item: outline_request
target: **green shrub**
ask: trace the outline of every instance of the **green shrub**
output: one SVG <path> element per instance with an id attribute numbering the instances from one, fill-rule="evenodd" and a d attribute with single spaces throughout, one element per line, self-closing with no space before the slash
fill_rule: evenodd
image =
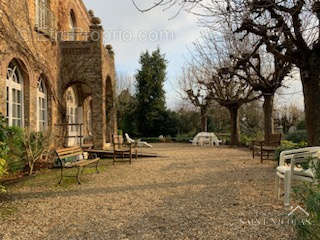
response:
<path id="1" fill-rule="evenodd" d="M 251 135 L 245 134 L 242 133 L 240 136 L 240 141 L 241 145 L 246 147 L 250 147 L 252 143 L 252 141 L 256 140 L 259 141 L 264 139 L 263 133 L 262 132 L 259 132 L 255 133 L 255 135 Z"/>
<path id="2" fill-rule="evenodd" d="M 305 130 L 298 130 L 292 133 L 288 133 L 286 137 L 286 140 L 296 143 L 299 143 L 304 141 L 305 143 L 307 140 L 307 131 Z"/>
<path id="3" fill-rule="evenodd" d="M 142 140 L 140 141 L 145 141 L 149 143 L 157 143 L 161 142 L 159 138 L 157 137 L 144 137 L 140 139 Z"/>
<path id="4" fill-rule="evenodd" d="M 7 156 L 9 150 L 8 146 L 6 142 L 7 136 L 7 125 L 5 119 L 1 114 L 0 116 L 0 179 L 5 175 L 7 174 L 7 164 L 5 159 Z M 3 192 L 5 192 L 5 188 L 0 183 L 0 193 Z"/>
<path id="5" fill-rule="evenodd" d="M 4 159 L 0 158 L 0 179 L 5 175 L 7 174 L 6 165 L 6 161 Z M 0 193 L 5 192 L 5 190 L 4 185 L 3 187 L 0 183 Z"/>
<path id="6" fill-rule="evenodd" d="M 307 143 L 303 141 L 299 143 L 295 143 L 290 141 L 284 140 L 282 142 L 281 140 L 281 145 L 276 149 L 275 154 L 275 160 L 279 161 L 280 157 L 280 154 L 282 151 L 296 149 L 300 148 L 307 147 Z"/>
<path id="7" fill-rule="evenodd" d="M 305 130 L 306 129 L 306 125 L 305 120 L 302 120 L 298 122 L 297 126 L 297 130 Z"/>
<path id="8" fill-rule="evenodd" d="M 0 150 L 0 158 L 6 161 L 6 167 L 8 171 L 8 172 L 13 173 L 20 170 L 23 170 L 25 166 L 25 162 L 23 161 L 22 146 L 22 131 L 20 128 L 14 127 L 8 127 L 7 124 L 6 120 L 1 114 L 0 117 L 0 143 L 1 141 Z"/>
<path id="9" fill-rule="evenodd" d="M 7 164 L 5 158 L 4 160 L 4 156 L 6 156 L 8 151 L 8 148 L 6 144 L 2 142 L 0 142 L 0 180 L 3 176 L 7 175 Z M 0 183 L 0 193 L 5 192 L 5 188 Z"/>
<path id="10" fill-rule="evenodd" d="M 45 154 L 50 152 L 51 135 L 50 132 L 33 132 L 28 129 L 25 129 L 23 133 L 23 140 L 22 147 L 23 157 L 28 165 L 29 174 L 30 176 L 33 172 L 34 166 L 35 163 L 41 159 L 44 155 Z"/>
<path id="11" fill-rule="evenodd" d="M 310 240 L 316 240 L 320 239 L 320 185 L 318 184 L 307 183 L 293 189 L 295 193 L 298 201 L 302 203 L 304 209 L 309 213 L 307 224 L 305 219 L 299 219 L 299 217 L 295 216 L 295 228 L 297 236 L 297 239 Z M 319 183 L 320 181 L 320 161 L 312 166 L 316 173 L 316 178 Z"/>
<path id="12" fill-rule="evenodd" d="M 6 143 L 9 149 L 9 150 L 6 157 L 5 158 L 7 162 L 8 167 L 8 171 L 11 173 L 20 172 L 18 171 L 23 171 L 26 165 L 26 162 L 24 157 L 23 138 L 23 131 L 21 128 L 15 127 L 8 127 L 7 130 L 7 136 Z"/>
<path id="13" fill-rule="evenodd" d="M 176 142 L 183 143 L 190 143 L 190 140 L 194 139 L 193 138 L 193 134 L 180 134 L 174 139 Z"/>
<path id="14" fill-rule="evenodd" d="M 240 137 L 240 142 L 242 146 L 244 146 L 249 147 L 255 139 L 255 137 L 248 136 L 243 134 L 241 134 Z"/>

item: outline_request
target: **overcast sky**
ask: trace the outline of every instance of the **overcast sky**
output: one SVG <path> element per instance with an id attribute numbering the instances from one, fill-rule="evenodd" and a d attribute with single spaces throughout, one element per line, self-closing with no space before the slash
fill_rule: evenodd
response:
<path id="1" fill-rule="evenodd" d="M 130 0 L 113 1 L 99 0 L 84 0 L 88 9 L 94 10 L 96 16 L 100 17 L 105 31 L 105 42 L 113 45 L 115 51 L 116 65 L 117 71 L 129 75 L 134 75 L 139 67 L 139 57 L 141 53 L 147 50 L 152 51 L 159 47 L 169 61 L 167 70 L 168 74 L 165 88 L 167 96 L 167 104 L 170 108 L 174 108 L 180 100 L 176 89 L 178 89 L 177 79 L 180 73 L 183 65 L 188 57 L 188 47 L 190 48 L 193 42 L 199 38 L 200 32 L 204 30 L 198 26 L 196 18 L 190 14 L 182 13 L 173 19 L 169 20 L 175 13 L 174 10 L 164 11 L 158 8 L 146 13 L 141 13 L 136 10 Z M 294 103 L 301 107 L 303 106 L 302 101 L 301 84 L 297 80 L 289 89 L 283 90 L 284 94 L 291 93 L 296 93 L 293 95 L 286 95 L 278 97 L 280 104 Z M 135 0 L 142 6 L 146 6 L 154 1 L 146 0 Z"/>

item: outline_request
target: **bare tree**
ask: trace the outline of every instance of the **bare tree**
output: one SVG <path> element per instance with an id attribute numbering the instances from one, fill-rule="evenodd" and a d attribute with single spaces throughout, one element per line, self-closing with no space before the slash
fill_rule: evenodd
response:
<path id="1" fill-rule="evenodd" d="M 299 120 L 301 120 L 303 117 L 303 111 L 299 109 L 296 105 L 292 104 L 288 105 L 290 106 L 285 106 L 278 109 L 277 110 L 277 118 L 278 124 L 282 126 L 283 130 L 284 133 L 288 133 L 289 129 L 293 126 L 296 126 Z"/>
<path id="2" fill-rule="evenodd" d="M 208 126 L 207 122 L 208 118 L 208 111 L 212 100 L 209 95 L 207 88 L 201 83 L 204 80 L 200 78 L 206 77 L 199 71 L 197 67 L 191 65 L 187 68 L 183 69 L 182 76 L 180 80 L 180 85 L 182 89 L 185 94 L 181 97 L 186 100 L 190 101 L 195 107 L 200 109 L 201 127 L 202 132 L 208 132 Z"/>
<path id="3" fill-rule="evenodd" d="M 153 1 L 153 3 L 148 6 L 144 7 L 140 7 L 138 1 L 136 0 L 132 0 L 133 4 L 137 10 L 138 10 L 141 12 L 147 12 L 157 7 L 161 7 L 165 9 L 166 9 L 170 8 L 174 6 L 178 6 L 178 9 L 177 14 L 184 9 L 186 9 L 190 10 L 198 6 L 198 5 L 202 5 L 202 2 L 204 2 L 204 0 L 159 0 Z"/>
<path id="4" fill-rule="evenodd" d="M 261 97 L 256 94 L 251 86 L 246 79 L 249 75 L 245 76 L 246 72 L 242 72 L 236 69 L 237 62 L 234 56 L 239 56 L 241 47 L 236 44 L 238 42 L 226 35 L 220 38 L 218 38 L 209 34 L 202 36 L 202 42 L 195 43 L 194 61 L 194 65 L 197 69 L 204 77 L 198 80 L 200 84 L 206 87 L 209 92 L 209 97 L 218 102 L 222 106 L 227 108 L 230 114 L 231 120 L 231 145 L 238 145 L 240 141 L 239 110 L 241 106 L 257 99 Z"/>
<path id="5" fill-rule="evenodd" d="M 246 80 L 250 84 L 254 91 L 260 92 L 264 99 L 263 107 L 264 115 L 264 126 L 265 140 L 268 141 L 270 137 L 270 135 L 274 133 L 274 123 L 273 119 L 274 103 L 274 96 L 276 92 L 279 88 L 283 86 L 283 82 L 286 76 L 288 76 L 292 69 L 292 64 L 273 57 L 272 55 L 265 52 L 261 41 L 255 46 L 249 41 L 247 41 L 247 45 L 250 49 L 254 49 L 243 53 L 239 56 L 235 56 L 237 63 L 235 68 L 240 70 L 245 73 Z"/>
<path id="6" fill-rule="evenodd" d="M 127 91 L 131 94 L 133 94 L 135 90 L 135 88 L 134 84 L 135 80 L 134 76 L 131 76 L 122 72 L 117 72 L 116 75 L 116 81 L 117 85 L 116 94 L 118 96 L 120 95 L 122 91 L 126 90 Z"/>
<path id="7" fill-rule="evenodd" d="M 232 12 L 237 20 L 241 20 L 241 24 L 237 30 L 238 33 L 252 34 L 258 37 L 266 46 L 267 51 L 273 54 L 278 61 L 285 61 L 293 64 L 299 68 L 303 87 L 305 106 L 305 112 L 308 135 L 308 141 L 310 145 L 320 145 L 320 122 L 316 120 L 320 118 L 320 70 L 319 66 L 320 62 L 319 22 L 320 18 L 320 2 L 313 0 L 303 0 L 281 1 L 268 0 L 238 1 L 233 0 L 230 5 L 229 12 Z"/>

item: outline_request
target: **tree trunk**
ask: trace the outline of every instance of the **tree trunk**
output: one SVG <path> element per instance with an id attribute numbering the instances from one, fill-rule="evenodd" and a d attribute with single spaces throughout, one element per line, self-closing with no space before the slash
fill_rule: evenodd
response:
<path id="1" fill-rule="evenodd" d="M 30 177 L 33 173 L 34 163 L 29 163 L 29 175 Z"/>
<path id="2" fill-rule="evenodd" d="M 274 96 L 273 94 L 271 95 L 264 95 L 264 102 L 263 106 L 264 114 L 264 128 L 265 140 L 268 141 L 269 141 L 270 137 L 274 132 L 274 121 L 273 116 Z"/>
<path id="3" fill-rule="evenodd" d="M 229 113 L 230 111 L 231 123 L 231 145 L 240 145 L 240 132 L 239 115 L 239 107 L 238 105 L 234 105 L 229 107 L 228 106 Z"/>
<path id="4" fill-rule="evenodd" d="M 206 115 L 202 115 L 201 118 L 201 131 L 203 132 L 207 132 L 208 131 L 207 122 L 207 116 Z"/>
<path id="5" fill-rule="evenodd" d="M 314 61 L 314 66 L 310 67 L 309 70 L 300 71 L 303 88 L 304 97 L 305 111 L 306 124 L 308 136 L 308 144 L 311 146 L 319 146 L 320 144 L 320 88 L 319 83 L 320 85 L 320 71 L 318 70 L 319 66 L 317 65 L 319 61 Z"/>
<path id="6" fill-rule="evenodd" d="M 207 118 L 207 111 L 202 109 L 200 110 L 201 126 L 201 130 L 202 132 L 206 132 L 208 131 Z"/>

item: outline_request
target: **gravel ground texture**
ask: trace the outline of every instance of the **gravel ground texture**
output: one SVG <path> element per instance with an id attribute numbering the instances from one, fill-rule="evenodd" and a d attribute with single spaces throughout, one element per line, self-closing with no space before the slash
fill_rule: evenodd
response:
<path id="1" fill-rule="evenodd" d="M 1 197 L 0 240 L 23 239 L 66 239 L 70 240 L 91 239 L 129 240 L 170 239 L 178 240 L 183 239 L 227 240 L 292 239 L 291 225 L 286 224 L 286 217 L 289 211 L 282 206 L 282 202 L 275 198 L 275 163 L 270 161 L 260 164 L 259 159 L 252 160 L 250 152 L 244 149 L 224 147 L 197 147 L 186 144 L 155 144 L 152 150 L 143 149 L 144 153 L 149 151 L 158 153 L 161 157 L 134 160 L 132 165 L 123 162 L 112 166 L 110 160 L 102 160 L 101 174 L 97 174 L 91 169 L 85 169 L 83 176 L 83 185 L 78 185 L 74 179 L 65 180 L 61 187 L 57 185 L 59 171 L 47 170 L 21 182 L 8 186 L 8 193 Z"/>

